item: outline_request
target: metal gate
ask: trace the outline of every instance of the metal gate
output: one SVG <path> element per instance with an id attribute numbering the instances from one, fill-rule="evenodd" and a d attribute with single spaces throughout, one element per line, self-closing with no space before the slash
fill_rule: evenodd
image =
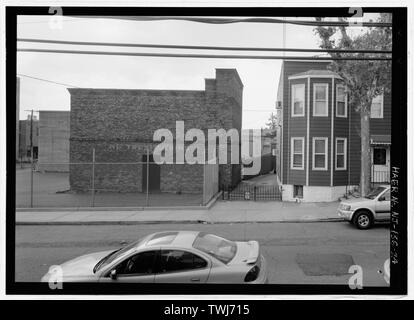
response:
<path id="1" fill-rule="evenodd" d="M 282 195 L 279 186 L 259 185 L 254 185 L 245 183 L 241 183 L 235 187 L 229 186 L 221 186 L 222 196 L 222 200 L 240 200 L 263 201 L 282 201 Z"/>

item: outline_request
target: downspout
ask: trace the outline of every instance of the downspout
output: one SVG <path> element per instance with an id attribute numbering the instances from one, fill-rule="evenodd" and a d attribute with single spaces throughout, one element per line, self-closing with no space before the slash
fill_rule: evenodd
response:
<path id="1" fill-rule="evenodd" d="M 350 109 L 348 105 L 348 95 L 346 92 L 345 99 L 346 104 L 348 115 L 349 113 L 348 124 L 348 142 L 347 149 L 348 147 L 347 155 L 346 164 L 347 162 L 348 176 L 348 181 L 346 191 L 346 195 L 348 195 L 348 188 L 350 185 L 351 167 L 349 161 L 348 161 L 350 153 L 351 137 L 351 125 L 352 117 L 351 119 L 352 112 L 348 109 Z"/>
<path id="2" fill-rule="evenodd" d="M 310 123 L 310 94 L 311 90 L 310 83 L 310 76 L 308 76 L 307 87 L 307 131 L 306 144 L 307 142 L 306 151 L 306 186 L 309 186 L 309 143 Z"/>

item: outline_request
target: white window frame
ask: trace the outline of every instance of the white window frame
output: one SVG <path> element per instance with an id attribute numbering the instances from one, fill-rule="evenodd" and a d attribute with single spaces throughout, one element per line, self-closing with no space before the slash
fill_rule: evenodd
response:
<path id="1" fill-rule="evenodd" d="M 338 96 L 338 90 L 339 88 L 343 88 L 345 92 L 346 88 L 344 85 L 340 84 L 337 85 L 336 86 L 336 117 L 347 118 L 348 111 L 347 107 L 347 95 L 346 91 L 344 94 L 345 94 L 344 100 L 345 98 L 344 105 L 344 110 L 345 114 L 343 115 L 338 114 L 338 101 L 339 103 Z"/>
<path id="2" fill-rule="evenodd" d="M 380 116 L 373 117 L 372 114 L 372 105 L 371 103 L 370 113 L 370 117 L 374 119 L 383 119 L 384 100 L 384 94 L 380 94 L 382 95 L 379 95 L 373 99 L 374 100 L 375 98 L 380 97 L 380 104 L 381 102 L 380 107 L 381 105 L 380 110 Z M 371 101 L 373 102 L 375 101 Z"/>
<path id="3" fill-rule="evenodd" d="M 313 137 L 312 142 L 312 170 L 319 171 L 327 171 L 328 169 L 328 137 Z M 324 151 L 325 159 L 325 165 L 323 168 L 315 167 L 315 141 L 317 140 L 324 140 L 325 142 L 325 153 Z M 320 153 L 317 154 L 320 155 Z"/>
<path id="4" fill-rule="evenodd" d="M 313 86 L 313 116 L 316 117 L 328 117 L 329 110 L 328 105 L 329 107 L 329 100 L 328 102 L 329 96 L 329 84 L 327 83 L 314 83 Z M 315 106 L 316 102 L 316 88 L 318 87 L 323 87 L 326 89 L 325 92 L 325 112 L 321 114 L 318 114 L 314 111 L 316 110 Z"/>
<path id="5" fill-rule="evenodd" d="M 335 170 L 341 171 L 342 170 L 347 170 L 347 138 L 337 137 L 335 140 Z M 342 155 L 344 156 L 344 167 L 338 167 L 337 160 L 338 159 L 337 156 L 342 154 L 338 154 L 338 141 L 343 141 L 344 143 L 344 151 Z"/>
<path id="6" fill-rule="evenodd" d="M 302 117 L 305 115 L 306 101 L 306 88 L 305 84 L 301 83 L 296 83 L 298 84 L 292 84 L 291 87 L 291 117 Z M 294 111 L 294 95 L 295 91 L 294 88 L 297 87 L 303 87 L 303 110 L 301 114 L 295 114 Z"/>
<path id="7" fill-rule="evenodd" d="M 305 147 L 305 138 L 303 137 L 291 137 L 291 145 L 290 149 L 291 153 L 291 169 L 294 170 L 304 170 L 305 154 L 304 155 Z M 302 152 L 301 150 L 302 158 L 302 163 L 301 167 L 294 167 L 294 142 L 295 140 L 299 140 L 302 141 Z"/>

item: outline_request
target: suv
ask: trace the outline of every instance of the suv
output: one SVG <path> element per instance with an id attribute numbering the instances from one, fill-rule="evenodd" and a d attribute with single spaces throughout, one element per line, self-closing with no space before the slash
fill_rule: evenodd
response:
<path id="1" fill-rule="evenodd" d="M 338 215 L 356 226 L 360 229 L 368 229 L 377 221 L 389 221 L 391 209 L 390 206 L 390 185 L 382 185 L 379 186 L 363 198 L 349 199 L 341 202 L 338 208 Z"/>

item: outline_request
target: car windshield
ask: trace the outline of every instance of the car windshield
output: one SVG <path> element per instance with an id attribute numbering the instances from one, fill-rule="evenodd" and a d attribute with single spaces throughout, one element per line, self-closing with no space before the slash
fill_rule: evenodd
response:
<path id="1" fill-rule="evenodd" d="M 383 187 L 378 187 L 372 191 L 367 195 L 366 194 L 365 198 L 370 199 L 371 199 L 371 200 L 376 198 L 379 194 L 385 190 L 385 188 Z"/>
<path id="2" fill-rule="evenodd" d="M 130 250 L 139 244 L 142 240 L 142 239 L 139 240 L 134 242 L 121 248 L 114 251 L 113 251 L 99 261 L 95 266 L 93 270 L 94 274 L 95 273 L 103 267 L 108 265 L 124 254 L 126 252 Z"/>
<path id="3" fill-rule="evenodd" d="M 237 249 L 236 243 L 220 237 L 210 234 L 200 232 L 196 238 L 193 243 L 193 247 L 210 255 L 216 258 L 226 264 L 230 262 L 234 257 L 236 253 Z"/>

